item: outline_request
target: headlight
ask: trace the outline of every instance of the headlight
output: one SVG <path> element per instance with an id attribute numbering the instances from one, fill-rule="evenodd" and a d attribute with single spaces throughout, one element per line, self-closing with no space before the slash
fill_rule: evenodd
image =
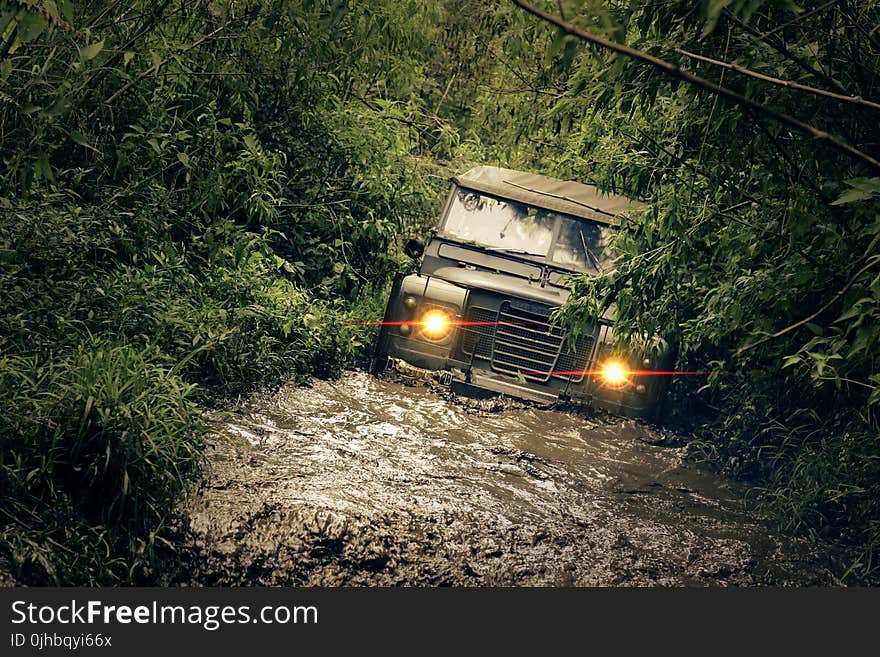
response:
<path id="1" fill-rule="evenodd" d="M 440 340 L 446 337 L 450 333 L 452 326 L 452 318 L 448 313 L 438 309 L 430 309 L 422 315 L 420 322 L 422 335 L 431 340 Z"/>
<path id="2" fill-rule="evenodd" d="M 620 386 L 627 382 L 630 372 L 626 365 L 621 360 L 606 360 L 602 365 L 600 370 L 603 381 L 608 385 L 616 387 Z"/>

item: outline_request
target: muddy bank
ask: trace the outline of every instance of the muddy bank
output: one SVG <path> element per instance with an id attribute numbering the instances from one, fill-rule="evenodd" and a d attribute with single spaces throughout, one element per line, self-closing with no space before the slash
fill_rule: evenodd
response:
<path id="1" fill-rule="evenodd" d="M 744 507 L 741 488 L 686 461 L 685 452 L 677 438 L 629 421 L 587 418 L 573 414 L 522 407 L 490 410 L 444 398 L 431 391 L 375 379 L 353 371 L 336 382 L 316 382 L 312 388 L 285 387 L 277 394 L 255 399 L 229 419 L 214 440 L 207 488 L 190 505 L 191 533 L 186 550 L 193 556 L 187 575 L 178 583 L 213 585 L 801 585 L 834 583 L 829 562 L 803 541 L 781 536 Z"/>

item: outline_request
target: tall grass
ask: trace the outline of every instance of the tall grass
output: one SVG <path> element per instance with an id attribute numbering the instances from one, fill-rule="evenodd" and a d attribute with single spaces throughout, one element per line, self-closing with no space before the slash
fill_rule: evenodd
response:
<path id="1" fill-rule="evenodd" d="M 144 212 L 111 220 L 96 217 L 60 197 L 39 202 L 22 203 L 0 216 L 0 303 L 5 311 L 0 316 L 0 545 L 16 581 L 41 584 L 99 584 L 155 581 L 158 555 L 169 547 L 169 532 L 181 494 L 198 479 L 205 430 L 204 408 L 291 377 L 333 376 L 365 340 L 344 333 L 339 310 L 299 289 L 281 274 L 264 237 L 232 225 L 202 228 L 195 238 L 172 240 L 169 222 L 158 213 Z"/>
<path id="2" fill-rule="evenodd" d="M 852 556 L 841 574 L 846 583 L 875 584 L 880 580 L 880 458 L 880 434 L 870 418 L 863 417 L 850 406 L 835 399 L 828 391 L 811 385 L 807 377 L 787 370 L 782 372 L 749 373 L 741 377 L 730 376 L 720 389 L 702 395 L 711 403 L 711 416 L 699 419 L 691 418 L 689 429 L 695 433 L 690 448 L 693 455 L 718 467 L 728 474 L 751 481 L 756 503 L 777 520 L 784 530 L 838 545 Z M 678 400 L 684 402 L 684 390 L 680 390 Z"/>
<path id="3" fill-rule="evenodd" d="M 411 7 L 392 2 L 356 3 L 340 14 L 332 3 L 250 0 L 240 4 L 134 1 L 4 3 L 0 15 L 0 387 L 0 565 L 22 583 L 96 584 L 156 581 L 157 554 L 168 544 L 178 496 L 198 477 L 205 409 L 285 380 L 334 375 L 369 342 L 368 328 L 346 326 L 348 314 L 375 312 L 371 291 L 381 289 L 398 264 L 395 244 L 402 226 L 413 224 L 441 200 L 434 177 L 423 175 L 420 152 L 450 132 L 443 123 L 421 129 L 421 58 L 432 55 L 430 25 Z"/>
<path id="4" fill-rule="evenodd" d="M 88 583 L 125 582 L 143 578 L 177 498 L 198 473 L 204 425 L 197 405 L 190 399 L 194 388 L 172 370 L 153 346 L 144 349 L 94 338 L 77 346 L 68 353 L 38 357 L 7 356 L 0 360 L 0 418 L 2 506 L 7 516 L 1 539 L 8 545 L 15 576 L 24 581 L 42 583 Z"/>

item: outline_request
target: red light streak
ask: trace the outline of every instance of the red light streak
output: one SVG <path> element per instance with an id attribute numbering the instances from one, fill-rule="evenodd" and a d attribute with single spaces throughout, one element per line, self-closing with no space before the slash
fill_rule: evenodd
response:
<path id="1" fill-rule="evenodd" d="M 673 370 L 669 371 L 647 370 L 626 370 L 626 383 L 631 384 L 628 377 L 655 376 L 704 376 L 719 372 L 701 371 L 681 371 Z M 520 371 L 522 375 L 541 376 L 570 376 L 603 377 L 603 370 L 588 370 L 560 371 L 554 370 L 552 371 Z M 449 320 L 450 326 L 545 326 L 537 322 L 477 321 Z M 390 321 L 346 322 L 347 325 L 394 326 L 423 326 L 424 322 L 420 320 L 404 320 L 400 321 Z"/>
<path id="2" fill-rule="evenodd" d="M 708 375 L 714 373 L 707 371 L 666 371 L 644 370 L 626 370 L 626 376 L 661 376 L 684 375 Z M 554 371 L 523 371 L 522 374 L 527 375 L 539 375 L 543 376 L 547 375 L 566 376 L 602 376 L 604 370 Z"/>
<path id="3" fill-rule="evenodd" d="M 517 322 L 495 321 L 469 321 L 449 320 L 449 324 L 454 326 L 544 326 L 536 322 Z M 420 326 L 425 323 L 420 320 L 404 320 L 402 321 L 394 321 L 384 322 L 380 321 L 360 322 L 347 322 L 346 325 L 363 325 L 386 326 L 398 326 L 403 325 L 416 326 Z"/>

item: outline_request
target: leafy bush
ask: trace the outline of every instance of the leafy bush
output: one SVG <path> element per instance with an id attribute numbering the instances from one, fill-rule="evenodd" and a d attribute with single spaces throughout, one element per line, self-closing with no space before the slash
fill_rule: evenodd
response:
<path id="1" fill-rule="evenodd" d="M 168 512 L 197 473 L 201 457 L 200 435 L 204 428 L 198 407 L 190 400 L 193 386 L 184 382 L 154 349 L 140 349 L 95 339 L 62 356 L 4 357 L 0 362 L 0 418 L 2 504 L 7 515 L 3 538 L 8 546 L 14 571 L 27 581 L 43 583 L 128 581 L 148 564 L 158 533 L 168 520 Z M 106 555 L 134 555 L 134 559 L 101 564 Z"/>
<path id="2" fill-rule="evenodd" d="M 399 262 L 396 240 L 437 206 L 437 185 L 426 173 L 404 121 L 419 116 L 417 61 L 431 40 L 419 37 L 420 5 L 259 0 L 243 2 L 46 2 L 0 3 L 0 126 L 4 167 L 0 175 L 0 461 L 0 551 L 20 583 L 96 584 L 156 581 L 157 554 L 168 545 L 178 499 L 198 477 L 207 408 L 286 380 L 336 376 L 345 363 L 363 356 L 370 328 L 348 324 L 381 314 L 376 300 Z M 401 64 L 394 74 L 385 71 L 385 54 L 397 56 Z M 375 83 L 378 74 L 396 77 L 391 91 Z M 406 29 L 395 34 L 392 19 L 405 21 Z M 339 56 L 348 61 L 340 77 Z"/>
<path id="3" fill-rule="evenodd" d="M 2 496 L 9 524 L 3 534 L 17 576 L 32 582 L 123 582 L 146 577 L 155 554 L 153 548 L 167 530 L 176 501 L 198 472 L 204 426 L 202 406 L 283 381 L 291 374 L 334 376 L 351 350 L 335 313 L 279 275 L 279 265 L 264 239 L 232 225 L 206 231 L 184 254 L 179 246 L 160 238 L 166 227 L 152 215 L 128 218 L 118 223 L 94 218 L 65 206 L 17 207 L 0 225 L 0 236 L 8 257 L 0 273 L 2 305 L 9 310 L 0 319 L 2 358 Z M 148 245 L 137 258 L 119 258 L 129 239 Z M 107 552 L 117 557 L 102 567 Z"/>
<path id="4" fill-rule="evenodd" d="M 619 2 L 558 5 L 577 29 L 603 37 L 613 46 L 589 50 L 581 40 L 533 19 L 516 21 L 508 40 L 539 45 L 540 55 L 527 70 L 535 102 L 526 109 L 515 109 L 516 95 L 505 102 L 512 114 L 498 148 L 507 146 L 523 112 L 534 117 L 532 161 L 648 202 L 648 212 L 625 223 L 614 244 L 620 255 L 616 272 L 579 281 L 564 314 L 574 323 L 591 323 L 602 308 L 616 302 L 618 321 L 614 335 L 624 343 L 659 334 L 679 350 L 681 370 L 715 370 L 705 381 L 677 381 L 679 417 L 694 434 L 693 453 L 751 482 L 765 493 L 760 498 L 788 528 L 845 542 L 863 552 L 850 571 L 855 581 L 876 581 L 880 573 L 874 553 L 880 541 L 880 325 L 876 322 L 880 285 L 878 198 L 880 194 L 876 98 L 880 83 L 880 58 L 873 30 L 880 18 L 877 2 L 835 3 L 804 12 L 786 2 L 731 3 L 708 0 L 700 3 L 638 4 Z M 610 51 L 619 42 L 669 64 L 665 69 Z M 730 91 L 725 98 L 676 77 L 684 69 Z M 733 93 L 752 103 L 730 102 Z M 509 73 L 498 84 L 513 84 Z"/>

